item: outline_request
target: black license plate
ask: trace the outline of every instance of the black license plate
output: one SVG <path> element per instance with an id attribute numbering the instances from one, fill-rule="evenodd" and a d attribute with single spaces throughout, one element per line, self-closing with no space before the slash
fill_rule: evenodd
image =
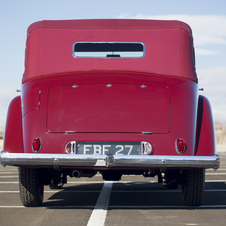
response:
<path id="1" fill-rule="evenodd" d="M 141 151 L 141 143 L 139 142 L 93 142 L 77 142 L 76 147 L 76 154 L 82 154 L 101 155 L 140 155 Z"/>

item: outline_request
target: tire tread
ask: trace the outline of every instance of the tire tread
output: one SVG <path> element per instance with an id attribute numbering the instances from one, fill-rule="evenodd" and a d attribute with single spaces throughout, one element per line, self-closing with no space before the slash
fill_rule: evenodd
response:
<path id="1" fill-rule="evenodd" d="M 41 205 L 43 200 L 43 186 L 39 184 L 39 177 L 37 169 L 19 167 L 19 179 L 20 195 L 21 201 L 23 205 L 28 207 L 32 207 Z"/>
<path id="2" fill-rule="evenodd" d="M 189 170 L 185 172 L 185 183 L 182 187 L 182 199 L 184 204 L 188 206 L 197 206 L 201 205 L 204 191 L 205 179 L 205 170 L 203 169 L 200 169 L 196 170 Z"/>

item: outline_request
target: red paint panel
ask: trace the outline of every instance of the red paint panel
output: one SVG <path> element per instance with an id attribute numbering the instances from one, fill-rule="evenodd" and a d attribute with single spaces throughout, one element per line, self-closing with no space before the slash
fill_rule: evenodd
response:
<path id="1" fill-rule="evenodd" d="M 74 89 L 72 85 L 58 86 L 54 86 L 49 89 L 48 104 L 48 111 L 47 128 L 49 132 L 63 132 L 67 131 L 84 132 L 118 132 L 122 133 L 127 132 L 137 132 L 168 133 L 170 130 L 170 103 L 169 91 L 168 87 L 147 85 L 144 89 L 141 85 L 127 84 L 111 84 L 112 86 L 108 87 L 107 84 L 79 84 Z"/>
<path id="2" fill-rule="evenodd" d="M 40 89 L 34 88 L 36 89 L 32 89 L 26 92 L 24 96 L 23 94 L 22 103 L 22 110 L 23 116 L 28 112 L 32 110 L 38 109 L 40 104 L 40 91 L 41 93 Z"/>
<path id="3" fill-rule="evenodd" d="M 199 97 L 198 119 L 197 128 L 196 140 L 197 144 L 197 148 L 196 155 L 199 156 L 210 156 L 215 154 L 215 139 L 213 121 L 211 108 L 209 100 L 205 97 L 201 95 Z"/>
<path id="4" fill-rule="evenodd" d="M 20 96 L 16 96 L 11 102 L 8 109 L 6 124 L 4 137 L 4 141 L 3 150 L 12 153 L 21 153 L 23 152 L 22 123 L 21 103 L 21 98 Z"/>
<path id="5" fill-rule="evenodd" d="M 190 28 L 183 23 L 173 21 L 158 22 L 149 20 L 145 21 L 123 20 L 109 20 L 103 21 L 101 20 L 95 21 L 86 20 L 82 22 L 74 20 L 64 24 L 64 29 L 61 22 L 49 23 L 49 22 L 37 24 L 30 31 L 27 41 L 26 62 L 23 82 L 34 77 L 58 73 L 93 70 L 121 70 L 134 71 L 151 72 L 159 74 L 171 75 L 186 78 L 197 82 L 192 51 L 193 47 Z M 91 42 L 142 42 L 145 47 L 145 55 L 143 58 L 125 59 L 77 58 L 73 57 L 73 44 L 80 41 Z"/>
<path id="6" fill-rule="evenodd" d="M 144 28 L 155 28 L 155 29 L 171 27 L 178 28 L 182 28 L 188 32 L 191 33 L 191 29 L 190 28 L 186 23 L 176 20 L 167 21 L 161 20 L 153 20 L 121 19 L 86 19 L 84 20 L 49 20 L 39 21 L 34 23 L 29 26 L 28 31 L 27 30 L 28 35 L 34 30 L 41 27 L 44 28 L 54 28 L 75 29 L 87 29 L 91 28 L 95 29 L 106 28 L 110 29 L 117 28 L 126 29 L 131 28 L 135 28 L 139 27 Z"/>

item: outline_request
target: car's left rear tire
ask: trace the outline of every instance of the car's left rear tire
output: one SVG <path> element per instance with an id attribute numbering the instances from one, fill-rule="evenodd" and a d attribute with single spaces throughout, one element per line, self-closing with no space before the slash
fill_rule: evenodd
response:
<path id="1" fill-rule="evenodd" d="M 197 206 L 201 205 L 204 192 L 205 178 L 205 170 L 203 169 L 199 169 L 195 170 L 190 170 L 184 171 L 184 181 L 182 185 L 182 200 L 185 205 L 190 206 Z"/>
<path id="2" fill-rule="evenodd" d="M 32 207 L 39 206 L 42 204 L 43 200 L 44 186 L 40 184 L 39 175 L 40 177 L 38 169 L 28 168 L 23 167 L 19 167 L 19 180 L 20 196 L 22 204 L 27 207 Z"/>

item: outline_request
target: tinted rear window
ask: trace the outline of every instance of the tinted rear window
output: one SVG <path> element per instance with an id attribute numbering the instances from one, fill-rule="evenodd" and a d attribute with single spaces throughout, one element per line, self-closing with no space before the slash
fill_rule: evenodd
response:
<path id="1" fill-rule="evenodd" d="M 74 57 L 79 58 L 140 58 L 144 56 L 144 45 L 143 43 L 135 42 L 77 42 L 74 44 L 73 53 Z"/>

